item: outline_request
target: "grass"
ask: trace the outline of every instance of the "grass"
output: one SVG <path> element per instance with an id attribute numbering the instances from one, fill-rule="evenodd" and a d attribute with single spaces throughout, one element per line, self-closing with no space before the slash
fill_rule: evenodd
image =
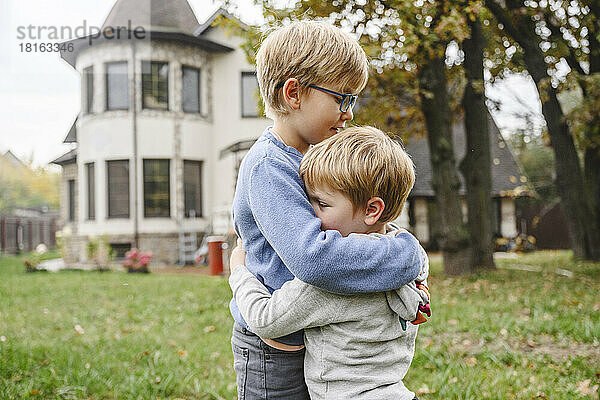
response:
<path id="1" fill-rule="evenodd" d="M 235 399 L 235 383 L 229 339 L 232 325 L 227 306 L 231 295 L 226 279 L 206 276 L 108 273 L 66 271 L 57 273 L 25 273 L 21 257 L 0 257 L 0 398 L 74 398 L 109 399 L 140 398 Z M 498 261 L 499 269 L 461 278 L 444 277 L 439 264 L 433 263 L 431 278 L 433 318 L 420 328 L 415 358 L 404 383 L 423 399 L 578 399 L 588 393 L 594 394 L 594 386 L 600 384 L 600 264 L 573 262 L 569 252 L 541 252 Z M 558 274 L 557 267 L 574 272 L 572 279 Z M 535 266 L 536 271 L 518 270 L 524 266 Z"/>

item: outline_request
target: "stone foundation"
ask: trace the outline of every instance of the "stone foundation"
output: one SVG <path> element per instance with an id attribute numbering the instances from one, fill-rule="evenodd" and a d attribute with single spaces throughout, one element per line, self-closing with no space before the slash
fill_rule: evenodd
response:
<path id="1" fill-rule="evenodd" d="M 179 238 L 178 234 L 139 234 L 139 249 L 144 252 L 153 252 L 151 266 L 155 266 L 176 265 L 179 259 Z M 63 255 L 66 265 L 72 265 L 78 263 L 87 263 L 87 244 L 90 239 L 86 236 L 77 236 L 73 235 L 67 241 Z M 131 244 L 131 248 L 135 247 L 133 235 L 107 235 L 108 243 Z M 199 244 L 204 234 L 204 232 L 197 232 L 198 242 Z"/>

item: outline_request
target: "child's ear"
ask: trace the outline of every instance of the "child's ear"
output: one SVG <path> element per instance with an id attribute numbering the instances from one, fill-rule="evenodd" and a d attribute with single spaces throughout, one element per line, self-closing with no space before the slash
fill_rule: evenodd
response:
<path id="1" fill-rule="evenodd" d="M 366 225 L 373 225 L 378 222 L 384 210 L 385 206 L 384 202 L 381 198 L 377 197 L 373 197 L 368 200 L 365 211 L 365 219 L 364 221 Z"/>
<path id="2" fill-rule="evenodd" d="M 298 80 L 294 78 L 289 78 L 284 84 L 282 90 L 283 98 L 285 102 L 292 110 L 296 110 L 300 109 L 300 92 L 299 90 L 300 84 Z"/>

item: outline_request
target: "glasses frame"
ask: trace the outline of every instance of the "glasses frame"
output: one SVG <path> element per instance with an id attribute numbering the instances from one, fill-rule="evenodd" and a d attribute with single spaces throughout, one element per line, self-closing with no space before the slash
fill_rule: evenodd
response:
<path id="1" fill-rule="evenodd" d="M 342 99 L 341 103 L 339 108 L 340 112 L 345 113 L 350 109 L 351 110 L 353 109 L 358 99 L 358 95 L 352 94 L 344 94 L 312 84 L 305 85 L 307 86 L 323 92 Z M 284 85 L 284 83 L 280 83 L 275 86 L 276 89 L 282 88 Z M 350 99 L 346 105 L 346 102 L 346 98 Z M 301 85 L 304 83 L 300 83 Z M 345 105 L 347 106 L 343 107 Z"/>
<path id="2" fill-rule="evenodd" d="M 344 94 L 315 85 L 309 83 L 308 87 L 318 90 L 331 95 L 342 99 L 339 109 L 341 113 L 346 113 L 350 109 L 351 111 L 354 107 L 358 98 L 358 95 L 352 94 Z M 346 103 L 346 99 L 350 100 Z"/>

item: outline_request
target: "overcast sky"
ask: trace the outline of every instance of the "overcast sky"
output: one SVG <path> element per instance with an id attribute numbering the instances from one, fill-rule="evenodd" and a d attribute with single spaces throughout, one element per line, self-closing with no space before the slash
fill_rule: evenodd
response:
<path id="1" fill-rule="evenodd" d="M 0 153 L 10 150 L 23 159 L 33 156 L 34 164 L 43 166 L 71 148 L 61 143 L 80 109 L 80 78 L 73 68 L 61 59 L 57 53 L 20 52 L 20 44 L 28 42 L 17 38 L 19 26 L 68 26 L 74 29 L 86 21 L 87 25 L 101 26 L 116 0 L 57 0 L 50 2 L 43 0 L 3 0 L 0 12 L 0 115 Z M 504 111 L 494 116 L 503 131 L 510 131 L 522 122 L 509 116 L 521 107 L 510 94 L 515 93 L 535 111 L 541 110 L 534 86 L 526 78 L 514 77 L 504 83 L 488 89 L 488 96 L 505 101 Z M 217 7 L 217 3 L 210 0 L 189 0 L 201 24 Z M 249 5 L 241 7 L 242 17 L 246 22 L 256 22 L 260 14 Z"/>

